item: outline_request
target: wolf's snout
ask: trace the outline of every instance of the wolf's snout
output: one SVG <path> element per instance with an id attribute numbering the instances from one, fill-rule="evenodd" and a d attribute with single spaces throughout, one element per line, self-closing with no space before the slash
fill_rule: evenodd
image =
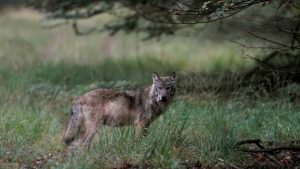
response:
<path id="1" fill-rule="evenodd" d="M 167 97 L 166 96 L 162 96 L 161 99 L 162 103 L 163 102 L 167 101 Z"/>

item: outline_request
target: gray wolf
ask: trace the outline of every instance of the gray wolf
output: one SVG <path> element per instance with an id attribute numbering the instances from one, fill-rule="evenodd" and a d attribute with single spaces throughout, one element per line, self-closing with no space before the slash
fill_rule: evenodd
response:
<path id="1" fill-rule="evenodd" d="M 167 110 L 168 106 L 174 98 L 176 90 L 176 75 L 174 71 L 170 76 L 160 77 L 156 72 L 152 76 L 153 83 L 151 85 L 144 88 L 132 90 L 97 89 L 86 93 L 76 99 L 73 103 L 70 120 L 64 134 L 63 139 L 64 143 L 68 145 L 71 144 L 88 146 L 89 147 L 94 136 L 98 129 L 103 125 L 105 125 L 117 127 L 129 125 L 133 125 L 135 129 L 135 133 L 138 137 L 147 135 L 149 124 Z"/>

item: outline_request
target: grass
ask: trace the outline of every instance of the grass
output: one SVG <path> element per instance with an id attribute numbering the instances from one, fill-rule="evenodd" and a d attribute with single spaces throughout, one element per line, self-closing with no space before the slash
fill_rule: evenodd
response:
<path id="1" fill-rule="evenodd" d="M 254 99 L 241 92 L 239 96 L 224 100 L 213 97 L 203 97 L 214 93 L 193 93 L 183 92 L 187 86 L 191 89 L 204 85 L 205 81 L 198 78 L 183 82 L 179 85 L 178 94 L 174 102 L 166 112 L 150 126 L 150 136 L 139 140 L 134 139 L 132 127 L 116 128 L 105 127 L 101 128 L 93 142 L 92 148 L 88 151 L 77 151 L 66 153 L 65 148 L 61 143 L 62 135 L 68 119 L 72 98 L 94 88 L 134 88 L 151 83 L 151 75 L 153 71 L 164 73 L 175 71 L 180 72 L 179 79 L 183 76 L 189 76 L 187 72 L 236 71 L 252 65 L 239 57 L 239 50 L 231 48 L 229 43 L 221 44 L 207 41 L 201 42 L 201 47 L 195 45 L 195 38 L 190 41 L 181 37 L 168 37 L 169 43 L 152 41 L 140 42 L 139 53 L 136 53 L 135 36 L 122 34 L 112 38 L 102 34 L 80 37 L 75 37 L 67 26 L 57 28 L 49 30 L 41 28 L 38 14 L 26 10 L 21 11 L 19 15 L 26 13 L 29 19 L 18 17 L 18 13 L 7 12 L 0 17 L 1 28 L 0 35 L 0 168 L 38 167 L 43 168 L 116 168 L 132 164 L 154 168 L 185 168 L 183 162 L 194 162 L 199 161 L 205 165 L 212 165 L 220 158 L 237 165 L 243 164 L 248 158 L 244 155 L 231 148 L 236 141 L 243 139 L 259 138 L 263 140 L 287 141 L 300 139 L 300 124 L 299 107 L 290 103 L 286 90 L 281 91 L 276 98 L 258 98 Z M 112 50 L 104 54 L 99 48 L 103 47 L 107 41 L 111 41 Z M 213 80 L 205 83 L 211 83 L 218 82 Z M 122 40 L 127 42 L 122 44 Z"/>
<path id="2" fill-rule="evenodd" d="M 200 161 L 206 164 L 212 164 L 216 161 L 218 157 L 238 164 L 242 162 L 245 158 L 231 148 L 237 140 L 249 138 L 260 138 L 264 140 L 268 140 L 287 141 L 295 139 L 299 139 L 299 126 L 300 118 L 298 115 L 298 110 L 289 104 L 279 104 L 276 102 L 254 102 L 253 105 L 248 105 L 247 101 L 237 101 L 221 103 L 213 103 L 201 105 L 194 103 L 190 103 L 179 98 L 175 102 L 166 113 L 151 125 L 150 130 L 150 135 L 146 138 L 136 141 L 133 136 L 133 131 L 131 127 L 119 128 L 103 127 L 97 135 L 91 150 L 83 154 L 70 155 L 64 158 L 61 157 L 63 148 L 60 141 L 68 114 L 65 109 L 69 107 L 58 99 L 62 97 L 52 97 L 53 99 L 38 101 L 30 96 L 23 98 L 25 96 L 12 97 L 10 93 L 6 99 L 8 103 L 1 106 L 1 131 L 1 155 L 1 160 L 15 162 L 19 164 L 31 164 L 35 159 L 39 159 L 48 154 L 56 154 L 55 162 L 49 162 L 46 164 L 56 168 L 108 168 L 121 166 L 124 162 L 139 164 L 143 161 L 155 168 L 183 168 L 182 162 L 187 161 Z"/>

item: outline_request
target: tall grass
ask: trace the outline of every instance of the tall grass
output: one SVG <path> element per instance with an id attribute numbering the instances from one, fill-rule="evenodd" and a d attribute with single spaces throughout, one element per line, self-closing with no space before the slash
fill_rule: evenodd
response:
<path id="1" fill-rule="evenodd" d="M 272 102 L 253 102 L 254 105 L 249 105 L 246 100 L 230 102 L 205 104 L 201 105 L 177 99 L 167 112 L 150 126 L 150 135 L 137 141 L 133 136 L 133 131 L 132 127 L 117 128 L 105 127 L 101 128 L 93 143 L 92 148 L 87 152 L 76 154 L 76 151 L 66 156 L 62 152 L 64 149 L 61 143 L 62 130 L 65 126 L 68 114 L 64 109 L 64 104 L 60 102 L 56 98 L 43 105 L 43 101 L 20 95 L 13 99 L 7 96 L 7 103 L 1 106 L 1 123 L 0 127 L 1 131 L 1 159 L 4 161 L 16 162 L 20 165 L 31 164 L 35 159 L 39 159 L 48 154 L 55 154 L 57 158 L 54 163 L 48 161 L 45 165 L 50 165 L 57 168 L 102 168 L 119 167 L 127 163 L 131 163 L 144 166 L 149 165 L 154 168 L 182 168 L 185 161 L 200 161 L 206 164 L 213 164 L 219 158 L 225 159 L 234 163 L 238 163 L 246 158 L 232 149 L 235 142 L 241 139 L 254 138 L 260 138 L 265 140 L 288 141 L 292 139 L 299 139 L 299 125 L 300 119 L 298 115 L 298 110 L 288 104 L 280 104 Z"/>

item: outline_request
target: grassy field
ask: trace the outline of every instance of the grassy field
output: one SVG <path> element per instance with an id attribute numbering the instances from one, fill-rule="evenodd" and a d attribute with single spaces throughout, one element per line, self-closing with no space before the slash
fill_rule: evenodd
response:
<path id="1" fill-rule="evenodd" d="M 237 71 L 249 67 L 252 63 L 242 57 L 241 49 L 225 41 L 216 42 L 185 37 L 167 37 L 161 41 L 152 40 L 148 41 L 142 41 L 137 39 L 135 34 L 125 35 L 121 33 L 113 37 L 98 33 L 85 36 L 76 37 L 68 25 L 50 29 L 43 27 L 40 15 L 28 10 L 21 10 L 17 12 L 6 12 L 1 14 L 0 19 L 0 159 L 0 168 L 79 168 L 117 168 L 135 165 L 153 168 L 187 168 L 186 164 L 198 162 L 206 166 L 213 166 L 220 158 L 239 166 L 247 162 L 248 157 L 232 148 L 237 140 L 258 138 L 270 141 L 300 140 L 300 125 L 299 107 L 289 102 L 288 91 L 298 89 L 299 86 L 288 87 L 277 93 L 275 97 L 248 97 L 245 92 L 241 92 L 236 96 L 229 99 L 224 99 L 214 96 L 214 92 L 201 93 L 186 91 L 186 86 L 197 88 L 206 83 L 201 79 L 195 79 L 188 81 L 180 81 L 191 72 L 201 73 L 206 72 Z M 163 74 L 176 70 L 179 74 L 179 83 L 178 94 L 174 102 L 167 112 L 151 125 L 149 137 L 138 140 L 134 139 L 132 127 L 116 128 L 104 127 L 99 132 L 93 142 L 92 148 L 88 151 L 83 152 L 79 151 L 67 152 L 61 141 L 63 132 L 69 116 L 72 98 L 94 88 L 134 88 L 151 83 L 151 74 L 155 71 Z M 97 18 L 85 25 L 106 22 L 104 18 Z"/>

